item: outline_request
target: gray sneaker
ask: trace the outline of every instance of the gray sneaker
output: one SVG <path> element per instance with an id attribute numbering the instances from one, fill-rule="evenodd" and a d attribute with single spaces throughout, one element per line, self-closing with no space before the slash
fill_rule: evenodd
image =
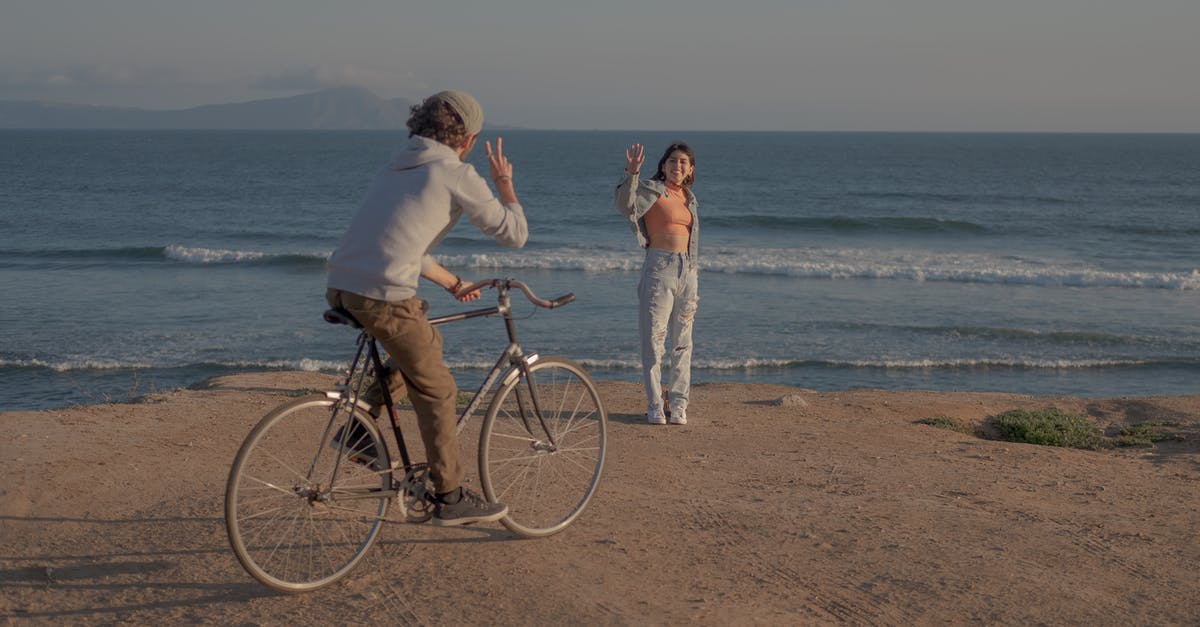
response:
<path id="1" fill-rule="evenodd" d="M 488 502 L 480 495 L 465 488 L 460 488 L 458 500 L 452 503 L 446 501 L 446 497 L 440 497 L 434 509 L 432 524 L 436 526 L 455 526 L 466 525 L 481 522 L 492 522 L 500 519 L 507 515 L 508 508 L 505 504 Z"/>

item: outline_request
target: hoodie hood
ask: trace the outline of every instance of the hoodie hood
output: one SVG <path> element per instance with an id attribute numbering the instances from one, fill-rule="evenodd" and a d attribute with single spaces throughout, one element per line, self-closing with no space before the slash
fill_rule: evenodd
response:
<path id="1" fill-rule="evenodd" d="M 452 148 L 432 139 L 417 135 L 410 138 L 407 147 L 393 154 L 389 166 L 392 170 L 411 169 L 435 161 L 452 161 L 457 164 L 462 162 L 457 152 Z"/>

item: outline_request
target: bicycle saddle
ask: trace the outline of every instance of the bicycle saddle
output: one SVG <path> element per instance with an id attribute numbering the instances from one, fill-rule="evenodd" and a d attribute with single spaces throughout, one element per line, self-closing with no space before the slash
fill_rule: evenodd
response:
<path id="1" fill-rule="evenodd" d="M 350 312 L 343 308 L 339 307 L 326 310 L 323 315 L 324 320 L 332 324 L 341 324 L 350 326 L 356 329 L 361 329 L 362 325 L 356 320 Z"/>

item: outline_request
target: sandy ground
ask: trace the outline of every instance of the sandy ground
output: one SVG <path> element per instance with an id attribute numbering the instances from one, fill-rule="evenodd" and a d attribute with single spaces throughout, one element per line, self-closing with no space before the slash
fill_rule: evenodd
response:
<path id="1" fill-rule="evenodd" d="M 611 422 L 606 474 L 596 499 L 576 524 L 556 537 L 520 540 L 498 525 L 447 529 L 391 522 L 367 560 L 344 582 L 305 596 L 280 595 L 256 583 L 239 567 L 225 538 L 221 507 L 226 473 L 240 441 L 260 416 L 299 390 L 326 387 L 330 378 L 303 372 L 227 376 L 190 389 L 148 396 L 136 403 L 78 407 L 53 411 L 0 413 L 5 437 L 0 456 L 0 624 L 342 624 L 375 621 L 402 625 L 911 624 L 1200 624 L 1200 397 L 1106 399 L 1048 398 L 995 394 L 868 391 L 821 393 L 776 386 L 706 383 L 695 388 L 687 427 L 643 425 L 640 386 L 623 382 L 601 383 Z M 1168 422 L 1179 439 L 1141 448 L 1081 451 L 987 440 L 913 422 L 941 415 L 976 424 L 1005 409 L 1050 407 L 1088 412 L 1109 426 L 1148 421 Z"/>

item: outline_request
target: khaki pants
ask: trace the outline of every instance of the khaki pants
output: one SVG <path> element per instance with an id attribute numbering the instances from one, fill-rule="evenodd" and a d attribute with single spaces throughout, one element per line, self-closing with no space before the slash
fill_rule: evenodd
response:
<path id="1" fill-rule="evenodd" d="M 372 299 L 338 289 L 328 289 L 326 294 L 329 305 L 347 309 L 383 347 L 388 354 L 395 372 L 388 386 L 394 399 L 407 394 L 415 409 L 434 488 L 437 493 L 451 492 L 460 486 L 463 476 L 460 464 L 456 427 L 456 384 L 443 359 L 441 334 L 428 321 L 421 300 L 416 298 L 392 302 Z"/>

